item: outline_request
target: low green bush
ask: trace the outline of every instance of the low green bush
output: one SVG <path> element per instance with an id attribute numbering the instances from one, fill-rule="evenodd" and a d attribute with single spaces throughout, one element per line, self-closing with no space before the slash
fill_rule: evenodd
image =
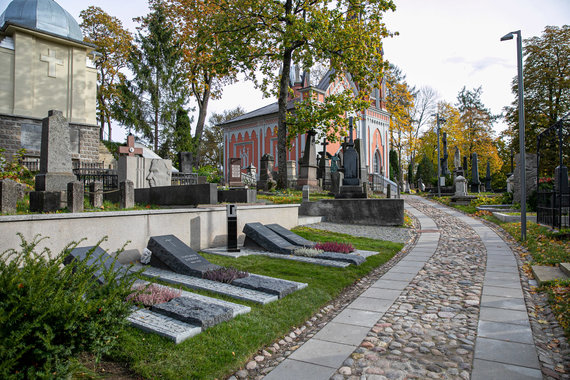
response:
<path id="1" fill-rule="evenodd" d="M 90 265 L 76 260 L 73 265 L 63 266 L 63 259 L 78 243 L 71 243 L 60 253 L 53 256 L 48 249 L 36 254 L 36 247 L 42 239 L 36 236 L 30 244 L 20 234 L 21 245 L 19 250 L 13 249 L 0 253 L 0 378 L 5 379 L 50 378 L 64 378 L 68 376 L 70 360 L 82 352 L 91 352 L 98 359 L 113 347 L 130 311 L 130 305 L 124 301 L 135 279 L 131 275 L 118 278 L 112 267 L 108 270 L 101 264 Z M 107 282 L 100 286 L 94 279 L 94 273 L 99 271 Z"/>

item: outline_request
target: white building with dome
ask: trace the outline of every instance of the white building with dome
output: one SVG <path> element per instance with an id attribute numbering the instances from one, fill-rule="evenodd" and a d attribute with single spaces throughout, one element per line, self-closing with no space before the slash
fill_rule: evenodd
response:
<path id="1" fill-rule="evenodd" d="M 60 110 L 70 123 L 70 134 L 73 160 L 85 162 L 98 162 L 99 130 L 96 119 L 97 72 L 93 60 L 96 46 L 84 42 L 81 30 L 77 22 L 72 16 L 53 0 L 12 0 L 0 17 L 0 147 L 5 149 L 4 155 L 9 158 L 21 148 L 26 149 L 26 157 L 39 158 L 41 142 L 41 120 L 47 116 L 49 110 Z"/>

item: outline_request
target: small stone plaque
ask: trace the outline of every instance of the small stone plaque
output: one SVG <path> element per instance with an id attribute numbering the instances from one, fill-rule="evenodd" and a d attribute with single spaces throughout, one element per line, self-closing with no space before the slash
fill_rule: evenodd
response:
<path id="1" fill-rule="evenodd" d="M 162 268 L 165 266 L 177 273 L 198 277 L 202 277 L 205 272 L 220 268 L 220 266 L 211 263 L 204 258 L 174 235 L 164 235 L 150 238 L 147 248 L 152 252 L 150 265 Z"/>
<path id="2" fill-rule="evenodd" d="M 278 224 L 269 224 L 265 226 L 282 237 L 289 242 L 294 245 L 308 247 L 314 247 L 315 243 L 304 238 L 294 233 Z"/>
<path id="3" fill-rule="evenodd" d="M 296 247 L 282 237 L 260 223 L 247 223 L 244 227 L 243 231 L 247 237 L 260 246 L 269 251 L 284 254 L 292 254 Z"/>
<path id="4" fill-rule="evenodd" d="M 40 151 L 41 147 L 42 130 L 42 126 L 37 124 L 21 124 L 21 147 L 27 151 Z"/>
<path id="5" fill-rule="evenodd" d="M 241 171 L 240 170 L 240 166 L 238 165 L 232 165 L 232 170 L 231 177 L 236 179 L 239 178 L 240 178 Z"/>
<path id="6" fill-rule="evenodd" d="M 110 270 L 112 267 L 115 272 L 119 272 L 119 278 L 128 273 L 128 269 L 109 255 L 100 247 L 89 246 L 91 247 L 79 247 L 72 250 L 64 259 L 64 264 L 67 265 L 71 264 L 76 260 L 82 261 L 87 260 L 87 265 L 99 265 L 102 263 L 105 268 Z M 94 274 L 96 280 L 101 284 L 105 283 L 105 280 L 102 269 L 98 269 Z M 94 251 L 90 254 L 88 253 L 92 250 Z"/>
<path id="7" fill-rule="evenodd" d="M 232 309 L 224 306 L 203 302 L 198 300 L 185 297 L 177 297 L 168 302 L 155 305 L 152 307 L 152 311 L 171 317 L 180 321 L 200 326 L 204 329 L 229 320 L 233 317 L 233 313 Z"/>

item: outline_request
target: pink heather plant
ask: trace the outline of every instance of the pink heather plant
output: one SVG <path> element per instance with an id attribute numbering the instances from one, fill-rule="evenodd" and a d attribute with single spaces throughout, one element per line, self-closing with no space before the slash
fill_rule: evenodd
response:
<path id="1" fill-rule="evenodd" d="M 133 292 L 127 297 L 127 301 L 142 304 L 147 307 L 166 302 L 181 295 L 181 290 L 171 288 L 166 286 L 162 286 L 154 284 L 150 284 L 148 285 L 137 285 L 133 287 Z"/>
<path id="2" fill-rule="evenodd" d="M 353 246 L 349 243 L 329 242 L 324 242 L 322 243 L 318 243 L 315 245 L 315 249 L 324 250 L 322 251 L 328 252 L 349 253 L 354 251 L 355 250 Z"/>

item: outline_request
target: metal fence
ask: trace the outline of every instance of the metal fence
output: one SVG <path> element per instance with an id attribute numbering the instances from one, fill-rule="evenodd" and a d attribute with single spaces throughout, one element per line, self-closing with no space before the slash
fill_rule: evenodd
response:
<path id="1" fill-rule="evenodd" d="M 241 173 L 241 181 L 246 185 L 255 187 L 257 184 L 256 176 L 253 174 L 245 173 Z"/>
<path id="2" fill-rule="evenodd" d="M 387 187 L 390 186 L 392 195 L 397 193 L 397 185 L 396 183 L 381 175 L 376 173 L 369 174 L 369 181 L 372 191 L 377 191 L 387 193 Z"/>
<path id="3" fill-rule="evenodd" d="M 115 170 L 108 169 L 86 168 L 77 168 L 72 170 L 78 181 L 83 182 L 86 188 L 93 182 L 103 182 L 103 190 L 106 191 L 117 189 L 119 188 L 118 180 L 118 176 Z"/>
<path id="4" fill-rule="evenodd" d="M 198 174 L 196 173 L 187 173 L 173 172 L 171 178 L 171 185 L 175 186 L 180 185 L 193 185 L 198 184 Z"/>
<path id="5" fill-rule="evenodd" d="M 39 172 L 40 168 L 40 164 L 39 160 L 35 160 L 23 159 L 25 160 L 20 160 L 20 164 L 23 166 L 24 166 L 29 170 L 33 172 Z"/>
<path id="6" fill-rule="evenodd" d="M 537 194 L 537 223 L 550 226 L 554 228 L 566 228 L 570 227 L 570 194 L 563 194 L 552 191 L 539 191 Z"/>

